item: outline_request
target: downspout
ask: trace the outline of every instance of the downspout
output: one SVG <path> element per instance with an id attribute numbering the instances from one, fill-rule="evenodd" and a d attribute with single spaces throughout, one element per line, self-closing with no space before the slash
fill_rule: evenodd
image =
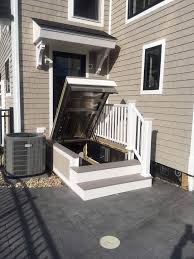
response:
<path id="1" fill-rule="evenodd" d="M 13 93 L 14 113 L 14 131 L 17 132 L 21 132 L 21 106 L 20 85 L 20 65 L 19 58 L 20 60 L 19 51 L 19 9 L 18 0 L 11 0 L 11 11 L 13 18 L 11 22 L 11 39 L 12 59 L 12 63 L 13 69 L 12 67 L 13 75 Z"/>

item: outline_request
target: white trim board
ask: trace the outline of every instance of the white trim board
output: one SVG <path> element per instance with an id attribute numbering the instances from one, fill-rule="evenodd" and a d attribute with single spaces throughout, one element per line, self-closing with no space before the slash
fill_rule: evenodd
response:
<path id="1" fill-rule="evenodd" d="M 14 84 L 13 91 L 14 114 L 14 131 L 17 132 L 21 132 L 21 105 L 20 100 L 21 102 L 20 87 L 20 70 L 19 51 L 19 25 L 18 4 L 18 0 L 11 0 L 11 8 L 12 14 L 14 18 L 11 22 L 11 32 L 12 60 L 13 80 Z"/>
<path id="2" fill-rule="evenodd" d="M 194 104 L 193 106 L 193 112 L 192 127 L 191 138 L 190 151 L 188 167 L 188 174 L 192 176 L 194 176 Z M 188 180 L 189 186 L 188 186 L 189 191 L 194 191 L 194 177 L 189 177 L 188 175 Z"/>
<path id="3" fill-rule="evenodd" d="M 164 39 L 160 40 L 147 44 L 143 46 L 142 63 L 141 80 L 141 89 L 140 93 L 141 95 L 156 94 L 162 94 L 163 90 L 164 71 L 165 59 L 165 57 L 166 41 L 167 40 Z M 159 89 L 157 90 L 143 90 L 144 79 L 144 75 L 145 57 L 145 51 L 150 48 L 157 46 L 158 46 L 160 45 L 162 46 L 161 55 L 160 75 Z"/>
<path id="4" fill-rule="evenodd" d="M 109 23 L 108 32 L 110 36 L 112 32 L 112 0 L 108 0 L 110 1 L 109 6 Z"/>
<path id="5" fill-rule="evenodd" d="M 117 86 L 115 82 L 115 81 L 108 80 L 96 79 L 90 79 L 82 78 L 68 77 L 66 78 L 68 83 L 71 84 L 82 85 L 86 85 L 103 86 L 111 86 L 115 87 Z"/>
<path id="6" fill-rule="evenodd" d="M 104 25 L 104 0 L 98 0 L 99 2 L 99 11 L 98 9 L 99 15 L 99 20 L 95 21 L 96 20 L 92 20 L 82 17 L 78 17 L 74 16 L 74 0 L 68 0 L 68 20 L 71 21 L 80 23 L 90 25 L 99 27 L 103 27 Z"/>
<path id="7" fill-rule="evenodd" d="M 125 23 L 128 24 L 136 20 L 141 18 L 146 15 L 164 6 L 172 2 L 173 1 L 175 0 L 166 0 L 157 4 L 138 14 L 133 17 L 129 18 L 128 17 L 128 6 L 129 0 L 127 0 L 126 3 L 126 12 Z"/>

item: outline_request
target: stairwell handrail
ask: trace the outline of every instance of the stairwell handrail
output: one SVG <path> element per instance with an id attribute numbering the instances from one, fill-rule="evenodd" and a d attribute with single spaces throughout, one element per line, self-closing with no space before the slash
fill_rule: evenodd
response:
<path id="1" fill-rule="evenodd" d="M 135 155 L 138 159 L 142 165 L 142 175 L 149 176 L 150 168 L 151 141 L 152 133 L 152 119 L 148 119 L 144 118 L 137 108 L 135 103 L 129 103 L 127 104 L 107 104 L 103 110 L 98 123 L 96 134 L 98 136 L 107 139 L 111 141 L 125 146 L 128 150 L 128 159 L 133 159 Z"/>
<path id="2" fill-rule="evenodd" d="M 150 118 L 144 118 L 135 105 L 136 104 L 129 104 L 129 106 L 131 110 L 130 117 L 131 115 L 131 121 L 132 127 L 131 131 L 128 132 L 129 137 L 129 139 L 131 135 L 131 149 L 142 165 L 142 175 L 145 176 L 150 176 L 150 170 L 151 150 L 152 129 L 152 119 Z"/>

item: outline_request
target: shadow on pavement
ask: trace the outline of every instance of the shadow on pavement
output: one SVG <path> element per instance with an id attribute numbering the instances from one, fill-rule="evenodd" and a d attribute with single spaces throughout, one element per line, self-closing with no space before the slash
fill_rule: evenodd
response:
<path id="1" fill-rule="evenodd" d="M 35 259 L 38 258 L 45 259 L 43 258 L 59 259 L 61 258 L 56 249 L 53 241 L 41 215 L 38 209 L 35 204 L 35 197 L 32 197 L 30 190 L 26 187 L 24 182 L 22 182 L 23 188 L 16 188 L 13 186 L 10 188 L 0 188 L 0 258 L 5 259 L 14 259 L 31 258 Z"/>
<path id="2" fill-rule="evenodd" d="M 175 247 L 173 252 L 170 258 L 171 259 L 183 259 L 182 255 L 183 253 L 183 249 L 187 244 L 188 242 L 192 242 L 194 245 L 194 237 L 193 226 L 188 224 L 185 227 L 185 231 L 184 233 Z M 194 255 L 193 257 L 188 257 L 185 259 L 194 259 Z"/>

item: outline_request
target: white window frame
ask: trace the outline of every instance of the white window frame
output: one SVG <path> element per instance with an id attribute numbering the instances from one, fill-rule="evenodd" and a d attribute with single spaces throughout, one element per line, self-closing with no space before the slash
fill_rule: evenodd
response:
<path id="1" fill-rule="evenodd" d="M 165 60 L 165 56 L 166 40 L 164 39 L 157 41 L 147 44 L 143 46 L 142 64 L 141 81 L 141 90 L 140 94 L 142 95 L 155 94 L 162 94 L 163 90 L 164 71 Z M 161 57 L 160 72 L 159 89 L 157 90 L 145 90 L 143 89 L 144 81 L 144 76 L 145 58 L 145 51 L 150 48 L 158 46 L 160 45 L 162 46 L 161 51 Z"/>
<path id="2" fill-rule="evenodd" d="M 98 0 L 99 2 L 99 19 L 97 21 L 88 19 L 83 17 L 84 18 L 80 17 L 74 16 L 74 0 L 68 0 L 68 20 L 71 21 L 85 24 L 99 27 L 103 27 L 104 25 L 104 0 Z"/>
<path id="3" fill-rule="evenodd" d="M 166 0 L 157 4 L 138 14 L 133 17 L 129 18 L 128 17 L 128 8 L 129 0 L 127 0 L 126 3 L 126 16 L 125 23 L 127 24 L 141 18 L 142 17 L 162 7 L 166 5 L 167 4 L 171 3 L 171 2 L 175 0 Z"/>

